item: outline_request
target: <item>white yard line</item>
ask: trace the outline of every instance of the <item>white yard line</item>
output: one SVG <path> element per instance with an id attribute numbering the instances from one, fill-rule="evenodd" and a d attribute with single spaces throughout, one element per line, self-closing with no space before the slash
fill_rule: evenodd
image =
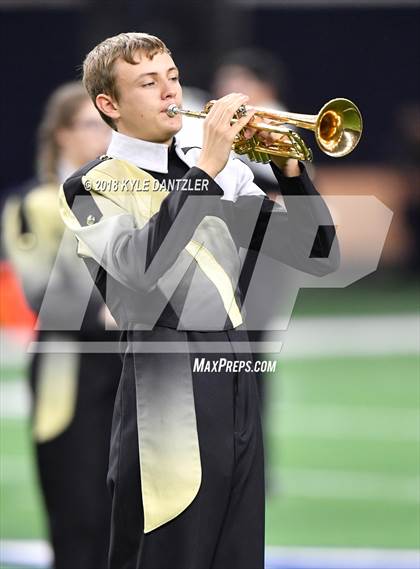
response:
<path id="1" fill-rule="evenodd" d="M 11 419 L 28 417 L 30 406 L 30 392 L 28 382 L 23 379 L 15 379 L 17 380 L 5 381 L 0 382 L 0 417 Z"/>
<path id="2" fill-rule="evenodd" d="M 420 569 L 420 555 L 418 551 L 414 550 L 360 549 L 328 548 L 275 547 L 268 547 L 266 551 L 267 557 L 266 569 L 391 569 Z"/>
<path id="3" fill-rule="evenodd" d="M 270 546 L 266 548 L 266 569 L 414 569 L 418 569 L 420 562 L 419 552 L 414 550 L 360 549 L 330 548 L 274 547 Z M 0 562 L 7 564 L 12 564 L 35 568 L 46 568 L 52 563 L 52 554 L 50 546 L 43 540 L 1 540 L 0 545 Z"/>
<path id="4" fill-rule="evenodd" d="M 420 441 L 420 412 L 415 409 L 409 409 L 388 407 L 341 405 L 302 403 L 273 404 L 270 409 L 271 416 L 270 427 L 270 432 L 276 436 L 311 438 L 377 440 L 402 441 Z"/>
<path id="5" fill-rule="evenodd" d="M 27 347 L 32 339 L 33 333 L 24 328 L 8 328 L 2 327 L 0 330 L 0 358 L 2 366 L 8 366 L 25 365 L 28 360 Z"/>
<path id="6" fill-rule="evenodd" d="M 357 316 L 330 317 L 294 318 L 283 338 L 284 343 L 280 358 L 298 358 L 373 355 L 389 355 L 393 354 L 410 355 L 419 353 L 420 341 L 420 323 L 417 315 L 399 315 Z M 273 335 L 266 340 L 273 340 L 277 337 Z M 272 328 L 277 328 L 274 321 Z"/>
<path id="7" fill-rule="evenodd" d="M 40 540 L 0 540 L 0 562 L 5 564 L 18 565 L 34 568 L 46 568 L 52 566 L 53 557 L 51 547 L 47 542 Z"/>
<path id="8" fill-rule="evenodd" d="M 266 342 L 271 340 L 277 344 L 279 351 L 282 341 L 284 346 L 280 353 L 282 358 L 296 358 L 400 354 L 401 355 L 411 355 L 419 353 L 420 339 L 420 321 L 416 314 L 353 316 L 319 317 L 293 317 L 287 331 L 267 337 Z M 26 350 L 30 340 L 27 332 L 16 329 L 4 329 L 0 329 L 0 352 L 3 365 L 15 366 L 20 365 L 27 361 L 28 357 Z M 274 320 L 270 328 L 275 329 L 280 328 L 281 324 Z"/>
<path id="9" fill-rule="evenodd" d="M 402 475 L 398 473 L 392 474 L 384 474 L 380 472 L 367 472 L 313 469 L 308 468 L 296 469 L 283 468 L 271 470 L 272 476 L 271 481 L 274 486 L 274 490 L 282 493 L 283 497 L 297 497 L 345 500 L 355 500 L 389 502 L 402 502 L 414 504 L 420 503 L 420 477 Z"/>

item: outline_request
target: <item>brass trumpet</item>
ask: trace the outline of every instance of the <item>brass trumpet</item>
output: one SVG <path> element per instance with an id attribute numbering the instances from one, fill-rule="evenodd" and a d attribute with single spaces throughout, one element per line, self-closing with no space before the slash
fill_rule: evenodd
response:
<path id="1" fill-rule="evenodd" d="M 319 148 L 328 155 L 337 158 L 349 154 L 357 145 L 361 137 L 363 123 L 360 111 L 352 101 L 344 98 L 337 98 L 329 101 L 321 109 L 317 115 L 307 115 L 273 110 L 255 106 L 256 112 L 246 127 L 283 135 L 278 141 L 267 143 L 260 140 L 255 134 L 251 139 L 246 139 L 241 130 L 231 147 L 237 154 L 247 154 L 250 160 L 265 163 L 270 160 L 270 155 L 275 155 L 311 161 L 312 157 L 312 151 L 295 131 L 285 127 L 286 124 L 313 131 Z M 178 114 L 198 118 L 205 118 L 215 101 L 209 101 L 201 112 L 182 109 L 173 104 L 168 107 L 167 112 L 168 116 L 172 117 Z M 232 124 L 247 113 L 247 107 L 242 104 L 232 120 Z"/>

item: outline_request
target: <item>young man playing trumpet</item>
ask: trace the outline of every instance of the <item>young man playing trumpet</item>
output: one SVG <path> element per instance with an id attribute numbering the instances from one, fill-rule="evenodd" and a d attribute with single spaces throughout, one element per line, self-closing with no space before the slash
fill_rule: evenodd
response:
<path id="1" fill-rule="evenodd" d="M 169 117 L 166 111 L 170 104 L 183 105 L 178 70 L 166 46 L 158 38 L 142 33 L 126 33 L 105 40 L 90 52 L 84 62 L 84 84 L 103 118 L 114 130 L 106 156 L 88 164 L 65 181 L 61 195 L 61 216 L 77 237 L 79 254 L 83 256 L 120 329 L 126 332 L 127 348 L 115 407 L 108 478 L 113 500 L 110 559 L 111 569 L 262 569 L 264 565 L 264 488 L 262 439 L 255 376 L 242 365 L 250 356 L 241 314 L 241 296 L 237 286 L 240 271 L 239 246 L 264 249 L 275 258 L 320 275 L 330 272 L 336 266 L 330 248 L 334 229 L 327 209 L 298 161 L 273 158 L 272 166 L 288 208 L 288 213 L 269 200 L 253 182 L 252 172 L 239 160 L 229 158 L 233 141 L 253 116 L 252 110 L 232 124 L 238 108 L 248 102 L 244 94 L 232 93 L 215 102 L 204 122 L 203 148 L 179 148 L 175 136 L 181 127 L 181 116 Z M 197 372 L 196 358 L 219 361 L 218 373 Z M 187 189 L 168 191 L 168 180 L 189 180 Z M 276 237 L 267 245 L 263 235 L 268 229 Z M 310 195 L 320 199 L 303 204 L 299 197 Z M 151 191 L 156 179 L 162 182 L 162 192 Z"/>

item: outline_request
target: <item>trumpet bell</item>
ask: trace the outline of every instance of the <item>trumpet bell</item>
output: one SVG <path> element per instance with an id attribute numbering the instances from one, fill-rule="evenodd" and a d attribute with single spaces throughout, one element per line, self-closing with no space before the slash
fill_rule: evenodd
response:
<path id="1" fill-rule="evenodd" d="M 255 135 L 250 139 L 245 138 L 242 131 L 238 134 L 233 144 L 233 150 L 240 154 L 247 154 L 251 160 L 259 162 L 266 162 L 270 160 L 270 155 L 274 155 L 301 160 L 312 160 L 312 151 L 307 146 L 302 138 L 293 130 L 285 128 L 286 124 L 313 131 L 319 148 L 327 155 L 338 158 L 349 154 L 357 145 L 361 137 L 363 126 L 362 116 L 356 105 L 350 100 L 343 98 L 335 98 L 325 104 L 317 115 L 307 115 L 273 110 L 260 107 L 254 107 L 255 113 L 247 126 L 258 131 L 263 130 L 274 134 L 281 135 L 278 140 L 268 143 L 262 141 Z M 173 104 L 169 106 L 166 112 L 170 117 L 180 114 L 197 118 L 205 119 L 215 101 L 210 101 L 201 112 L 182 109 Z M 235 123 L 246 111 L 246 107 L 238 110 L 236 116 L 232 119 L 231 124 Z"/>
<path id="2" fill-rule="evenodd" d="M 356 146 L 360 140 L 363 128 L 363 122 L 361 114 L 356 105 L 350 100 L 343 98 L 336 98 L 325 104 L 320 111 L 315 126 L 315 137 L 318 145 L 323 152 L 332 157 L 342 157 L 350 153 Z"/>

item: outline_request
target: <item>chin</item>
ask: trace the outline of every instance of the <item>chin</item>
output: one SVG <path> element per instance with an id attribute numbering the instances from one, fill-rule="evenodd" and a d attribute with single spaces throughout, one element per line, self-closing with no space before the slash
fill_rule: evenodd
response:
<path id="1" fill-rule="evenodd" d="M 170 127 L 166 129 L 165 130 L 164 135 L 165 139 L 168 139 L 174 136 L 180 131 L 182 127 L 182 123 Z"/>
<path id="2" fill-rule="evenodd" d="M 182 127 L 182 123 L 175 128 L 177 129 L 173 129 L 172 134 L 172 136 L 174 136 L 181 131 Z"/>
<path id="3" fill-rule="evenodd" d="M 158 143 L 162 144 L 166 144 L 176 135 L 179 130 L 175 131 L 171 130 L 172 131 L 166 130 L 168 131 L 161 131 L 158 135 L 154 137 L 149 139 L 149 141 Z"/>

